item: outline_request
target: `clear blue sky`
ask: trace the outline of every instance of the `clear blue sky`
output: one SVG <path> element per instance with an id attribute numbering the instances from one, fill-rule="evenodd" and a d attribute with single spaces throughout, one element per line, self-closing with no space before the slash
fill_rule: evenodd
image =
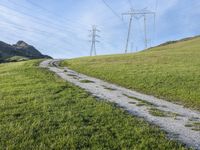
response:
<path id="1" fill-rule="evenodd" d="M 50 55 L 56 58 L 69 58 L 89 55 L 90 48 L 89 37 L 89 31 L 94 23 L 101 31 L 99 41 L 101 41 L 97 46 L 97 54 L 104 54 L 123 53 L 125 45 L 129 17 L 124 17 L 124 22 L 118 17 L 100 0 L 0 0 L 0 40 L 13 44 L 19 40 L 23 40 L 39 49 L 42 53 Z M 153 46 L 169 40 L 173 40 L 200 34 L 200 0 L 159 0 L 156 6 L 156 0 L 131 0 L 134 9 L 142 9 L 147 7 L 148 10 L 157 11 L 156 23 L 156 27 L 154 30 L 154 24 L 153 17 L 149 16 L 147 25 L 149 45 Z M 133 51 L 144 48 L 144 31 L 143 20 L 134 19 L 133 29 L 131 32 L 131 43 L 128 50 Z M 114 11 L 121 17 L 121 13 L 131 10 L 129 0 L 105 0 Z"/>

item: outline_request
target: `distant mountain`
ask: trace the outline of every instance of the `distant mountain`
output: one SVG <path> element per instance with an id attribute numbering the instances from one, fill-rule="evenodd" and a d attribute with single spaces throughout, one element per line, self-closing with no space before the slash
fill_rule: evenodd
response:
<path id="1" fill-rule="evenodd" d="M 36 59 L 47 58 L 51 58 L 50 56 L 44 55 L 39 52 L 36 48 L 28 44 L 23 41 L 18 41 L 16 44 L 12 45 L 8 44 L 4 42 L 0 41 L 0 62 L 17 61 L 31 59 Z"/>

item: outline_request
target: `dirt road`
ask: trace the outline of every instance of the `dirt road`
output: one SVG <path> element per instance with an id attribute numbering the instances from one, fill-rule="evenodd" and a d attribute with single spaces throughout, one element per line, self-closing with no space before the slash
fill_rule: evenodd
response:
<path id="1" fill-rule="evenodd" d="M 41 67 L 46 68 L 55 73 L 59 76 L 65 80 L 74 84 L 84 89 L 93 95 L 101 99 L 111 102 L 115 103 L 126 110 L 132 115 L 144 118 L 145 120 L 158 126 L 167 132 L 170 138 L 178 140 L 187 145 L 200 150 L 200 112 L 199 112 L 185 108 L 183 106 L 171 103 L 164 100 L 160 99 L 134 91 L 112 84 L 103 81 L 98 79 L 81 74 L 67 68 L 62 68 L 57 65 L 60 60 L 46 60 L 40 64 Z"/>

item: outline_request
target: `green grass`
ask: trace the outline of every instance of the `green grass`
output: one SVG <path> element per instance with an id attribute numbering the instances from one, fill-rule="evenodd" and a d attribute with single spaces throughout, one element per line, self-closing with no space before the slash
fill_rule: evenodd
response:
<path id="1" fill-rule="evenodd" d="M 170 112 L 169 111 L 165 111 L 158 109 L 154 107 L 153 107 L 149 109 L 149 113 L 154 116 L 161 117 L 174 117 L 172 118 L 176 119 L 176 117 L 181 116 L 179 114 Z"/>
<path id="2" fill-rule="evenodd" d="M 151 108 L 149 111 L 149 113 L 153 115 L 153 116 L 162 117 L 167 117 L 167 114 L 165 112 L 155 108 Z"/>
<path id="3" fill-rule="evenodd" d="M 12 57 L 11 57 L 7 59 L 6 58 L 6 62 L 17 62 L 31 60 L 29 58 L 21 56 L 14 56 Z"/>
<path id="4" fill-rule="evenodd" d="M 196 131 L 200 131 L 200 122 L 192 122 L 194 123 L 187 124 L 184 126 L 191 128 L 192 128 L 192 130 Z"/>
<path id="5" fill-rule="evenodd" d="M 136 100 L 140 103 L 137 104 L 137 106 L 152 106 L 156 107 L 156 105 L 150 102 L 140 99 L 136 98 L 137 97 L 130 96 L 126 94 L 122 94 L 125 96 L 131 99 Z"/>
<path id="6" fill-rule="evenodd" d="M 112 91 L 115 91 L 116 89 L 110 87 L 104 86 L 103 85 L 104 89 Z"/>
<path id="7" fill-rule="evenodd" d="M 0 145 L 0 149 L 18 149 L 22 150 L 29 149 L 95 149 L 130 149 L 143 150 L 147 149 L 168 150 L 184 149 L 184 147 L 177 143 L 166 138 L 166 134 L 158 129 L 157 127 L 150 125 L 142 120 L 131 116 L 121 109 L 113 106 L 115 105 L 103 101 L 97 100 L 84 91 L 62 80 L 49 71 L 37 67 L 39 61 L 29 61 L 25 62 L 12 63 L 4 64 L 0 64 Z"/>
<path id="8" fill-rule="evenodd" d="M 84 83 L 95 83 L 93 81 L 89 80 L 82 80 L 79 82 Z"/>
<path id="9" fill-rule="evenodd" d="M 148 94 L 171 101 L 182 104 L 193 109 L 200 110 L 200 43 L 200 38 L 193 38 L 193 39 L 186 41 L 177 42 L 173 44 L 157 47 L 141 52 L 133 54 L 112 55 L 104 56 L 90 57 L 86 57 L 68 60 L 65 61 L 61 64 L 82 73 L 102 79 L 122 86 L 131 89 Z"/>

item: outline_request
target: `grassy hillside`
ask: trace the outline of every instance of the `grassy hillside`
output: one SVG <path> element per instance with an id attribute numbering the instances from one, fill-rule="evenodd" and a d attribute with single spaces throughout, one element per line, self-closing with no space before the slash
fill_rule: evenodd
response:
<path id="1" fill-rule="evenodd" d="M 138 53 L 134 54 L 118 55 L 79 58 L 79 59 L 66 60 L 63 64 L 73 69 L 86 74 L 132 89 L 145 93 L 149 94 L 175 102 L 184 104 L 185 106 L 200 110 L 200 37 L 190 39 L 177 42 L 173 42 L 173 44 L 167 44 Z"/>
<path id="2" fill-rule="evenodd" d="M 102 101 L 98 101 L 82 90 L 62 80 L 48 71 L 37 67 L 39 61 L 30 61 L 26 62 L 4 64 L 0 64 L 0 145 L 1 149 L 69 149 L 135 149 L 139 150 L 148 149 L 157 149 L 174 150 L 178 149 L 183 150 L 184 148 L 180 145 L 172 141 L 166 139 L 166 135 L 157 128 L 148 124 L 140 119 L 132 117 L 119 108 L 117 108 L 113 105 Z"/>

